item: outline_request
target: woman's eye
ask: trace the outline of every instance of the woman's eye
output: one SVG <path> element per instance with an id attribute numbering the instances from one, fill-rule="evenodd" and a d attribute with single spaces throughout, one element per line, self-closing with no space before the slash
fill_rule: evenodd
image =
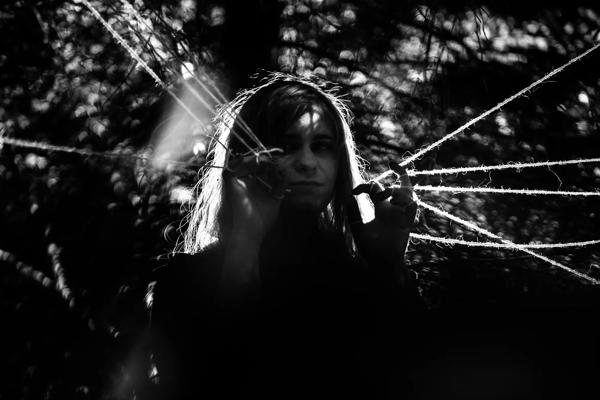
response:
<path id="1" fill-rule="evenodd" d="M 320 152 L 330 152 L 334 150 L 334 146 L 332 142 L 318 142 L 314 144 L 313 145 L 313 151 Z"/>

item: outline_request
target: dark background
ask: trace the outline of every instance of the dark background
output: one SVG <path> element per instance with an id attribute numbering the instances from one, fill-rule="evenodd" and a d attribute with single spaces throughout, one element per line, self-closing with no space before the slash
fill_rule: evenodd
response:
<path id="1" fill-rule="evenodd" d="M 228 99 L 252 82 L 251 76 L 260 70 L 311 73 L 335 83 L 356 116 L 353 127 L 360 150 L 374 176 L 389 164 L 446 134 L 597 43 L 600 31 L 600 6 L 595 2 L 477 1 L 427 2 L 314 0 L 310 1 L 136 1 L 134 6 L 147 22 L 141 25 L 121 2 L 91 1 L 98 10 L 172 89 L 197 111 L 201 123 L 194 124 L 92 16 L 87 7 L 76 1 L 20 1 L 0 5 L 0 132 L 1 136 L 95 151 L 145 156 L 149 159 L 68 154 L 0 144 L 0 307 L 3 337 L 0 399 L 130 399 L 151 394 L 154 380 L 146 330 L 148 319 L 144 298 L 152 271 L 174 247 L 198 169 L 204 160 L 211 114 L 181 86 L 182 62 L 192 63 L 198 76 L 215 83 Z M 418 274 L 420 288 L 430 311 L 418 326 L 422 356 L 412 372 L 414 398 L 515 398 L 582 397 L 599 375 L 598 289 L 578 278 L 519 252 L 441 246 L 414 240 L 409 249 L 407 264 Z M 595 52 L 414 163 L 415 169 L 599 157 L 600 53 Z M 419 193 L 422 199 L 518 243 L 538 242 L 549 243 L 597 239 L 600 214 L 598 198 Z M 412 183 L 596 191 L 600 184 L 600 164 L 417 178 Z M 599 246 L 543 252 L 543 254 L 600 280 Z M 457 225 L 424 210 L 415 231 L 432 235 L 486 241 Z M 198 84 L 188 80 L 212 106 L 217 105 Z M 161 158 L 177 160 L 188 165 L 151 162 Z"/>

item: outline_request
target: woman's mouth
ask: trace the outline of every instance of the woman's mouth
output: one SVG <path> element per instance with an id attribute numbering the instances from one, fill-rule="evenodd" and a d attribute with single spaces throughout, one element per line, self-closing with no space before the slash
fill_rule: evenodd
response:
<path id="1" fill-rule="evenodd" d="M 315 189 L 320 187 L 324 185 L 323 184 L 319 182 L 313 181 L 296 181 L 298 182 L 293 182 L 289 184 L 289 187 L 293 190 L 304 190 Z"/>

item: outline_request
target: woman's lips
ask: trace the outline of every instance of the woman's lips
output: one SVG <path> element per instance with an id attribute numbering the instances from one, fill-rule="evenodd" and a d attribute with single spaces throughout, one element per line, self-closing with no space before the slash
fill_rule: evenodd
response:
<path id="1" fill-rule="evenodd" d="M 297 186 L 322 186 L 322 184 L 318 182 L 310 181 L 297 181 L 299 182 L 294 182 L 290 183 L 291 188 L 292 187 Z"/>
<path id="2" fill-rule="evenodd" d="M 320 183 L 312 181 L 299 181 L 297 182 L 293 182 L 289 184 L 289 187 L 293 190 L 309 190 L 318 188 L 324 185 Z"/>

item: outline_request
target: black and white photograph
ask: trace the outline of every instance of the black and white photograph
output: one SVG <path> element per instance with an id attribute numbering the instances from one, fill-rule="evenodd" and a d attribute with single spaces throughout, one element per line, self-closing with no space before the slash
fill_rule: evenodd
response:
<path id="1" fill-rule="evenodd" d="M 356 399 L 479 400 L 600 399 L 600 2 L 572 1 L 226 0 L 13 0 L 0 3 L 0 400 Z"/>

